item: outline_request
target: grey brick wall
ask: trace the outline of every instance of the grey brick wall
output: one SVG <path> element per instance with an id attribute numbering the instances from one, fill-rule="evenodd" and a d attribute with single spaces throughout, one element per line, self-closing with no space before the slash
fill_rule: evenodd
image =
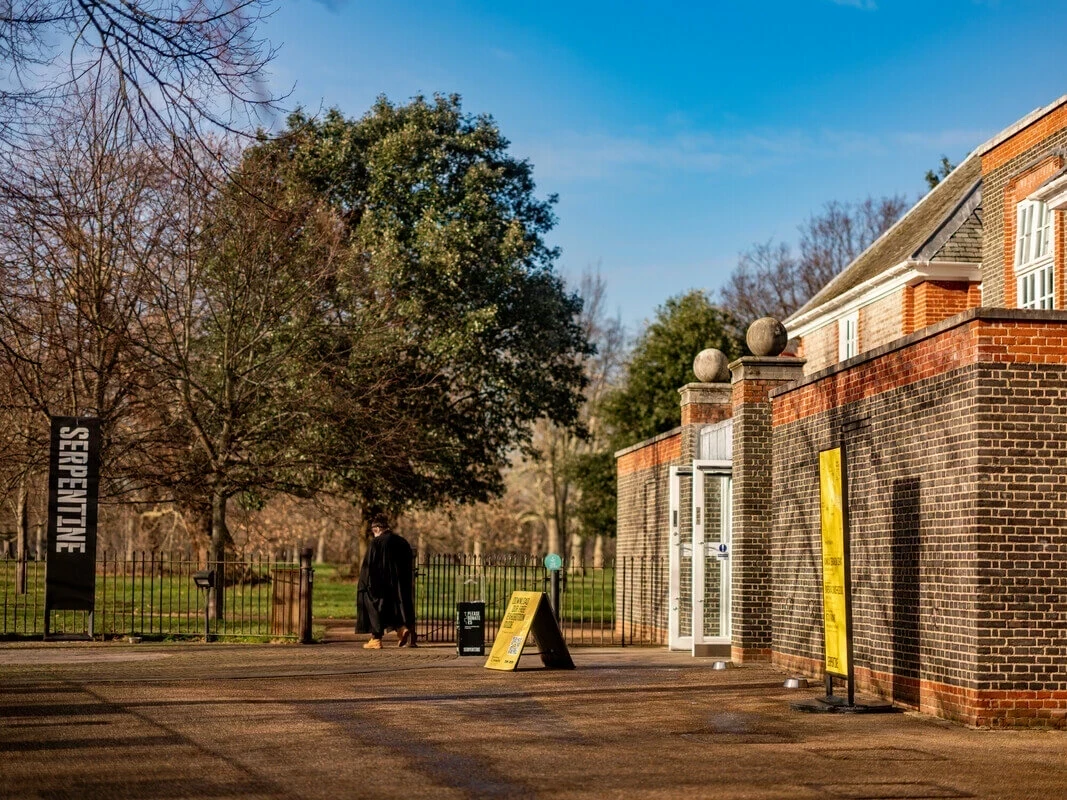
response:
<path id="1" fill-rule="evenodd" d="M 932 713 L 978 725 L 1067 727 L 1067 430 L 1067 313 L 976 310 L 908 337 L 847 367 L 827 370 L 774 397 L 772 648 L 775 662 L 819 673 L 823 654 L 818 451 L 842 443 L 848 458 L 854 623 L 854 658 L 860 687 Z"/>

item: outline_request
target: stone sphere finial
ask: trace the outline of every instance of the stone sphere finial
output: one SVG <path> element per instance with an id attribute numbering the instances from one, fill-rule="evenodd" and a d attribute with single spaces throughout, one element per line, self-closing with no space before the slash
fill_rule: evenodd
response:
<path id="1" fill-rule="evenodd" d="M 755 355 L 764 357 L 781 355 L 789 341 L 786 329 L 782 323 L 776 319 L 768 316 L 759 319 L 752 323 L 746 334 L 746 341 L 750 351 Z"/>
<path id="2" fill-rule="evenodd" d="M 701 351 L 694 360 L 693 369 L 698 381 L 705 383 L 725 382 L 729 380 L 728 358 L 721 350 L 710 348 Z"/>

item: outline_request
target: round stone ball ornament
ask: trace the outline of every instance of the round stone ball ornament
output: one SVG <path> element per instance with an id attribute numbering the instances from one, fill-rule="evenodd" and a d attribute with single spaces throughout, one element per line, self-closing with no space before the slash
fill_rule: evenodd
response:
<path id="1" fill-rule="evenodd" d="M 729 382 L 728 358 L 721 350 L 710 348 L 701 351 L 696 357 L 693 363 L 693 369 L 698 381 L 704 383 Z"/>
<path id="2" fill-rule="evenodd" d="M 749 349 L 755 356 L 766 357 L 778 356 L 783 352 L 788 342 L 788 337 L 786 329 L 782 323 L 773 317 L 763 317 L 752 323 L 747 332 L 746 341 Z"/>

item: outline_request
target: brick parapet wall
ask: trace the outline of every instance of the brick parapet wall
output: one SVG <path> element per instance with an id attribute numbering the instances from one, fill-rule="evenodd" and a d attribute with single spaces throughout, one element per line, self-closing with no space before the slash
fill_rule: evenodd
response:
<path id="1" fill-rule="evenodd" d="M 640 640 L 665 643 L 667 638 L 667 622 L 668 542 L 667 519 L 669 503 L 669 468 L 683 463 L 683 428 L 671 431 L 616 453 L 617 487 L 616 596 L 631 598 L 630 608 L 626 612 L 626 619 L 619 620 L 628 636 L 635 636 Z M 619 564 L 626 564 L 629 572 L 624 576 Z"/>
<path id="2" fill-rule="evenodd" d="M 770 557 L 771 481 L 771 391 L 802 377 L 804 361 L 793 358 L 750 358 L 741 359 L 730 365 L 733 377 L 733 484 L 731 568 L 732 572 L 732 601 L 731 618 L 732 658 L 738 662 L 767 660 L 770 654 L 772 627 L 770 599 L 772 574 Z"/>
<path id="3" fill-rule="evenodd" d="M 1062 513 L 1067 497 L 1067 313 L 977 309 L 874 353 L 773 392 L 774 487 L 772 567 L 773 661 L 816 675 L 821 669 L 822 641 L 817 451 L 843 443 L 849 463 L 857 681 L 862 688 L 928 712 L 976 725 L 1064 727 L 1067 703 L 1067 533 Z"/>

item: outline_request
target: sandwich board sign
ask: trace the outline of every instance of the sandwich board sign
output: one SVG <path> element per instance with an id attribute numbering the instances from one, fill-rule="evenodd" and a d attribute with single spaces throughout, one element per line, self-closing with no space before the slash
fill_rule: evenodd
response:
<path id="1" fill-rule="evenodd" d="M 555 669 L 574 669 L 574 664 L 557 621 L 553 613 L 547 596 L 544 592 L 516 591 L 511 596 L 488 659 L 484 668 L 506 671 L 515 670 L 528 637 L 532 633 L 539 646 L 541 659 L 545 667 Z"/>

